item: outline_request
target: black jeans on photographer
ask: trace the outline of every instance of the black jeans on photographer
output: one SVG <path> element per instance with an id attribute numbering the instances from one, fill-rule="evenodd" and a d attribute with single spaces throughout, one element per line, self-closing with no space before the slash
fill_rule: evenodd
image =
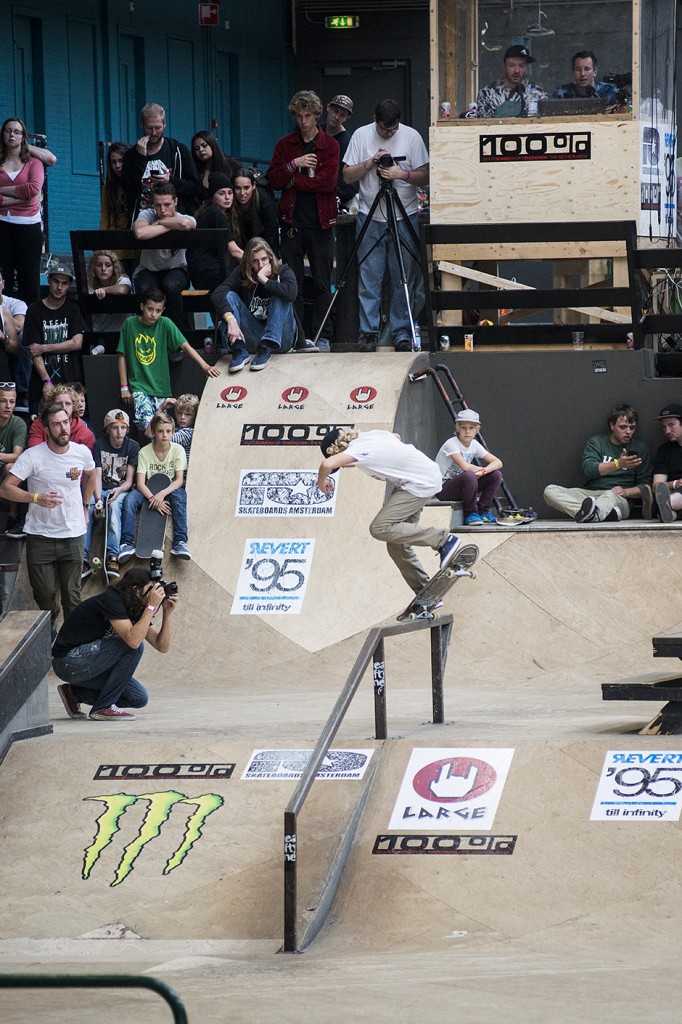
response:
<path id="1" fill-rule="evenodd" d="M 304 282 L 305 278 L 304 259 L 308 257 L 313 286 L 312 305 L 312 338 L 316 335 L 331 301 L 331 280 L 333 264 L 334 242 L 332 229 L 322 229 L 318 224 L 311 226 L 296 226 L 281 224 L 281 241 L 282 259 L 294 272 L 298 286 L 298 293 L 295 305 L 297 316 L 301 324 L 304 324 Z M 333 338 L 332 318 L 328 318 L 321 336 L 331 342 Z"/>

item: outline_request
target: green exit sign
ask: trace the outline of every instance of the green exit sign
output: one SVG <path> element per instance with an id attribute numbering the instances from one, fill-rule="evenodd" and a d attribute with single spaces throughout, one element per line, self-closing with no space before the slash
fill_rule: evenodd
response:
<path id="1" fill-rule="evenodd" d="M 325 18 L 325 27 L 331 29 L 350 29 L 359 28 L 359 16 L 329 16 Z"/>

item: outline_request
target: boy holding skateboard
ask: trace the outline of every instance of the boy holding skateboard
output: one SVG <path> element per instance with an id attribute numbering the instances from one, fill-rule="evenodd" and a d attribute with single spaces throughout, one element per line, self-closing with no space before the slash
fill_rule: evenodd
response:
<path id="1" fill-rule="evenodd" d="M 374 430 L 362 433 L 334 428 L 324 436 L 321 447 L 324 458 L 319 467 L 317 486 L 322 493 L 330 493 L 335 485 L 329 477 L 335 470 L 356 465 L 369 476 L 392 483 L 396 487 L 370 525 L 370 535 L 386 543 L 388 553 L 413 591 L 418 594 L 430 579 L 413 550 L 412 545 L 429 546 L 440 555 L 440 569 L 450 563 L 461 545 L 460 539 L 445 528 L 424 527 L 418 524 L 422 508 L 442 487 L 441 472 L 435 463 L 412 445 L 401 442 L 399 435 L 382 430 Z"/>
<path id="2" fill-rule="evenodd" d="M 123 508 L 121 545 L 119 553 L 119 564 L 128 561 L 135 553 L 134 540 L 136 515 L 146 499 L 150 508 L 166 516 L 171 515 L 173 523 L 173 538 L 172 555 L 189 560 L 191 556 L 187 543 L 186 492 L 184 486 L 184 477 L 187 463 L 184 447 L 171 441 L 174 430 L 174 422 L 168 414 L 159 411 L 151 418 L 152 443 L 142 448 L 139 455 L 136 477 L 136 488 L 125 497 Z M 149 479 L 159 475 L 165 476 L 169 483 L 154 494 L 148 485 Z"/>
<path id="3" fill-rule="evenodd" d="M 123 409 L 113 409 L 107 413 L 104 419 L 104 434 L 96 440 L 93 450 L 96 472 L 96 479 L 84 547 L 83 581 L 89 577 L 92 571 L 90 560 L 90 547 L 93 523 L 99 507 L 106 506 L 105 562 L 107 577 L 119 578 L 120 574 L 118 558 L 121 540 L 121 519 L 124 496 L 133 489 L 140 447 L 137 442 L 129 438 L 129 416 Z"/>
<path id="4" fill-rule="evenodd" d="M 463 501 L 464 525 L 495 524 L 497 520 L 490 510 L 493 499 L 502 482 L 502 461 L 487 450 L 477 439 L 480 428 L 480 415 L 473 410 L 465 409 L 457 413 L 454 436 L 443 444 L 435 459 L 443 477 L 442 488 L 436 496 L 440 501 Z M 476 459 L 483 462 L 483 466 L 476 463 Z"/>
<path id="5" fill-rule="evenodd" d="M 198 364 L 208 377 L 218 377 L 221 371 L 209 365 L 189 343 L 172 321 L 163 315 L 166 300 L 163 292 L 155 288 L 148 288 L 141 296 L 140 315 L 128 317 L 121 328 L 117 351 L 122 404 L 133 408 L 135 425 L 150 437 L 149 427 L 151 419 L 171 394 L 170 374 L 168 359 L 169 352 L 181 350 Z"/>

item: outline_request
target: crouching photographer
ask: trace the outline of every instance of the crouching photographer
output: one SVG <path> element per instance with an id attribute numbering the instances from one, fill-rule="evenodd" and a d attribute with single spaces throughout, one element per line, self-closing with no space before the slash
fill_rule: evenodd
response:
<path id="1" fill-rule="evenodd" d="M 134 715 L 122 708 L 143 708 L 148 702 L 147 690 L 135 679 L 134 674 L 144 653 L 144 640 L 161 653 L 167 653 L 170 647 L 172 614 L 178 602 L 177 588 L 172 593 L 172 585 L 152 579 L 148 570 L 134 567 L 107 590 L 82 602 L 67 616 L 53 644 L 52 652 L 54 672 L 64 682 L 57 688 L 69 718 L 84 719 L 89 715 L 81 710 L 81 704 L 91 705 L 89 718 L 98 721 L 124 721 L 135 719 Z M 151 624 L 158 610 L 162 615 L 160 628 Z"/>

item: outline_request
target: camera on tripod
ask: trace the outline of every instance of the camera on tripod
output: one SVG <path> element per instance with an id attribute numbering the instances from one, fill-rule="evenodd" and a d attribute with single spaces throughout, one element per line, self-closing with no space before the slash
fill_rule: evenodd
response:
<path id="1" fill-rule="evenodd" d="M 178 587 L 176 581 L 168 582 L 163 581 L 163 551 L 156 549 L 151 553 L 150 560 L 150 576 L 152 581 L 162 587 L 166 598 L 179 594 Z"/>
<path id="2" fill-rule="evenodd" d="M 402 161 L 406 160 L 406 156 L 402 156 L 394 157 L 389 154 L 383 154 L 379 159 L 377 165 L 377 174 L 380 168 L 385 168 L 390 167 Z"/>

